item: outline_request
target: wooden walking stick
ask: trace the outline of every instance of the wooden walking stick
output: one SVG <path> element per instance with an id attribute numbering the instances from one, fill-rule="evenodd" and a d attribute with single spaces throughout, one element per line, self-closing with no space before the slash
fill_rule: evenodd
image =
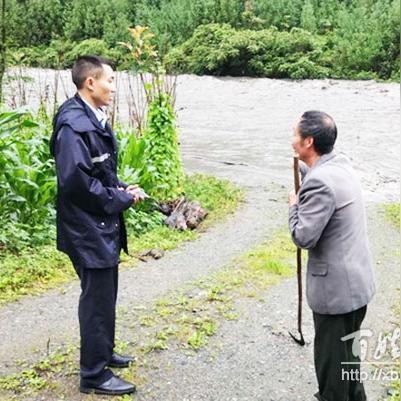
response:
<path id="1" fill-rule="evenodd" d="M 297 247 L 296 259 L 297 263 L 297 271 L 298 293 L 298 331 L 300 335 L 300 339 L 296 338 L 290 331 L 289 333 L 295 342 L 304 347 L 305 343 L 302 331 L 302 259 L 301 248 Z M 299 167 L 299 161 L 298 156 L 294 156 L 294 179 L 295 193 L 298 194 L 300 186 Z"/>

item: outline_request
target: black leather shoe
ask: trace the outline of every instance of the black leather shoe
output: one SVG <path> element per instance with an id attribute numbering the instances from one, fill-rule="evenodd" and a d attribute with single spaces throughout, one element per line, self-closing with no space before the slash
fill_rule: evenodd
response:
<path id="1" fill-rule="evenodd" d="M 116 353 L 113 353 L 111 360 L 108 366 L 110 367 L 117 368 L 124 368 L 129 367 L 129 364 L 134 362 L 136 358 L 128 356 L 123 356 Z"/>
<path id="2" fill-rule="evenodd" d="M 80 391 L 83 393 L 89 394 L 91 393 L 109 395 L 120 395 L 133 393 L 136 390 L 135 385 L 128 382 L 116 376 L 112 376 L 109 380 L 96 387 L 84 386 L 80 385 Z"/>

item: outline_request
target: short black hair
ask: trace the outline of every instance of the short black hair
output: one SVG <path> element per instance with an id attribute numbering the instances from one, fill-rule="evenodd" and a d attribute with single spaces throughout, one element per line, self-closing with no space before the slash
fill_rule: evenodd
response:
<path id="1" fill-rule="evenodd" d="M 103 65 L 108 65 L 114 69 L 114 65 L 111 61 L 101 57 L 97 56 L 86 55 L 78 58 L 75 62 L 72 68 L 72 79 L 77 89 L 81 89 L 83 86 L 83 84 L 88 77 L 92 75 L 96 77 L 97 75 L 103 71 Z"/>
<path id="2" fill-rule="evenodd" d="M 308 137 L 313 137 L 314 141 L 314 147 L 317 153 L 322 154 L 330 153 L 333 149 L 337 136 L 337 127 L 332 117 L 325 112 L 312 110 L 305 112 L 302 116 L 298 126 L 301 137 L 304 139 Z"/>

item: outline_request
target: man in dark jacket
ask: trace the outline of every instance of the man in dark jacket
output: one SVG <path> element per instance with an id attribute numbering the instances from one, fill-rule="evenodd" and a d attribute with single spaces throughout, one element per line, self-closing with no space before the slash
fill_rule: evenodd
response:
<path id="1" fill-rule="evenodd" d="M 69 256 L 80 279 L 82 291 L 79 302 L 79 317 L 81 341 L 80 371 L 81 375 L 80 390 L 85 393 L 92 392 L 113 395 L 131 393 L 135 390 L 135 386 L 115 376 L 108 367 L 127 367 L 133 358 L 114 354 L 115 315 L 118 281 L 118 267 L 120 250 L 127 252 L 127 238 L 122 212 L 141 199 L 138 193 L 138 187 L 125 184 L 119 181 L 116 174 L 117 162 L 117 143 L 102 107 L 110 105 L 115 89 L 113 68 L 109 62 L 99 57 L 91 56 L 79 57 L 72 68 L 72 79 L 78 90 L 77 94 L 62 105 L 54 119 L 54 129 L 50 147 L 55 158 L 58 186 L 57 209 L 57 248 Z"/>

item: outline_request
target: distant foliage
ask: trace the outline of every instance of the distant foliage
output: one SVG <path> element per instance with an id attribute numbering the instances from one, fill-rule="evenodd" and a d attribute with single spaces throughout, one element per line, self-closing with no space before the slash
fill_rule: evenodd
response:
<path id="1" fill-rule="evenodd" d="M 159 40 L 159 45 L 162 46 L 168 43 L 173 46 L 181 43 L 190 38 L 195 29 L 200 25 L 210 23 L 227 23 L 235 27 L 241 25 L 241 16 L 245 9 L 245 1 L 241 0 L 200 0 L 196 1 L 188 0 L 171 0 L 163 1 L 143 0 L 138 7 L 137 16 L 139 23 L 150 26 L 151 30 L 155 33 Z"/>
<path id="2" fill-rule="evenodd" d="M 197 74 L 265 76 L 275 78 L 320 78 L 328 75 L 328 70 L 325 66 L 320 64 L 319 42 L 308 32 L 295 28 L 289 32 L 281 32 L 276 29 L 255 31 L 247 30 L 236 30 L 227 25 L 211 24 L 198 27 L 192 38 L 179 47 L 171 51 L 167 60 L 167 65 L 173 72 L 192 72 Z"/>
<path id="3" fill-rule="evenodd" d="M 315 15 L 314 8 L 313 4 L 311 0 L 306 0 L 302 9 L 300 24 L 300 25 L 303 29 L 313 33 L 316 32 L 317 27 L 317 23 Z"/>
<path id="4" fill-rule="evenodd" d="M 389 79 L 392 75 L 397 74 L 399 80 L 400 42 L 400 1 L 385 1 L 376 3 L 369 8 L 361 2 L 363 4 L 347 9 L 344 8 L 339 11 L 337 25 L 334 31 L 336 34 L 333 40 L 334 44 L 333 48 L 335 58 L 338 62 L 344 75 L 357 76 L 360 71 L 370 71 L 376 73 L 380 78 Z"/>
<path id="5" fill-rule="evenodd" d="M 75 46 L 70 50 L 64 54 L 63 66 L 67 67 L 71 67 L 76 59 L 81 56 L 90 54 L 93 55 L 101 55 L 106 58 L 113 59 L 118 59 L 118 52 L 109 49 L 107 45 L 103 40 L 99 39 L 86 39 L 81 42 Z"/>
<path id="6" fill-rule="evenodd" d="M 22 51 L 26 55 L 22 61 L 27 65 L 60 68 L 70 67 L 72 56 L 84 50 L 101 51 L 112 57 L 120 68 L 131 68 L 124 51 L 117 43 L 127 41 L 129 37 L 128 28 L 138 25 L 148 26 L 155 35 L 155 42 L 162 57 L 192 39 L 200 26 L 227 25 L 241 34 L 246 31 L 274 30 L 291 33 L 294 27 L 320 37 L 318 51 L 324 55 L 323 65 L 328 65 L 329 76 L 337 78 L 374 78 L 399 80 L 400 64 L 400 0 L 394 0 L 233 0 L 116 0 L 112 2 L 107 0 L 8 0 L 7 23 L 8 44 L 11 48 L 10 63 L 16 63 L 14 54 Z M 309 54 L 296 61 L 298 65 L 295 75 L 304 76 L 304 72 L 312 71 L 310 78 L 322 75 L 322 71 L 313 67 L 317 60 Z M 91 39 L 102 41 L 102 47 L 86 46 L 81 43 Z M 244 58 L 249 56 L 248 51 L 244 51 Z M 280 68 L 289 71 L 289 65 Z M 248 63 L 245 58 L 240 64 Z M 186 70 L 182 72 L 193 72 L 193 69 Z"/>
<path id="7" fill-rule="evenodd" d="M 7 19 L 8 36 L 11 44 L 20 47 L 27 47 L 44 45 L 49 43 L 52 39 L 63 36 L 64 30 L 64 2 L 61 0 L 7 0 L 9 8 Z"/>
<path id="8" fill-rule="evenodd" d="M 127 30 L 130 24 L 128 17 L 128 1 L 124 0 L 116 0 L 112 1 L 100 0 L 71 0 L 65 10 L 65 36 L 72 41 L 78 41 L 90 38 L 102 39 L 110 45 L 114 45 L 118 41 L 125 40 L 128 36 Z"/>

